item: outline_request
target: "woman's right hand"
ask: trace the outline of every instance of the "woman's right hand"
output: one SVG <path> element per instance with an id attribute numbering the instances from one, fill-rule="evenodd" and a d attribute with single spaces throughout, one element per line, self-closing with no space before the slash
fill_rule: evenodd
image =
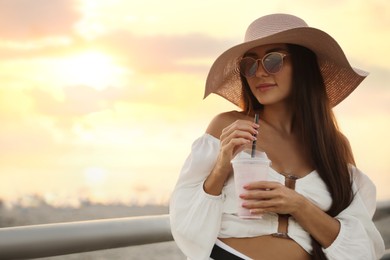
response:
<path id="1" fill-rule="evenodd" d="M 232 172 L 232 168 L 231 161 L 235 156 L 239 152 L 249 145 L 257 138 L 253 137 L 257 134 L 257 130 L 260 126 L 252 121 L 243 119 L 236 120 L 238 119 L 231 120 L 233 116 L 224 114 L 216 117 L 210 125 L 207 132 L 212 135 L 220 137 L 220 150 L 214 167 L 207 178 L 204 183 L 204 190 L 208 193 L 214 195 L 219 195 L 221 192 L 224 184 Z"/>
<path id="2" fill-rule="evenodd" d="M 217 162 L 223 165 L 231 165 L 230 163 L 237 153 L 243 150 L 247 146 L 251 144 L 256 138 L 258 131 L 259 125 L 251 121 L 247 120 L 237 120 L 223 129 L 220 138 L 220 150 Z"/>

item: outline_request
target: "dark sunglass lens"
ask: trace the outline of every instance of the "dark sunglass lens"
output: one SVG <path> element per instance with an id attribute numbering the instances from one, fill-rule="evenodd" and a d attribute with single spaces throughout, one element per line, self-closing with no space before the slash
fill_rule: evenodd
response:
<path id="1" fill-rule="evenodd" d="M 248 57 L 246 57 L 242 59 L 240 63 L 240 71 L 243 76 L 247 77 L 251 77 L 255 75 L 258 67 L 257 65 L 257 61 L 255 59 Z"/>
<path id="2" fill-rule="evenodd" d="M 281 54 L 277 53 L 270 53 L 264 58 L 263 63 L 265 70 L 269 73 L 273 74 L 279 72 L 282 66 L 283 62 L 283 58 Z"/>

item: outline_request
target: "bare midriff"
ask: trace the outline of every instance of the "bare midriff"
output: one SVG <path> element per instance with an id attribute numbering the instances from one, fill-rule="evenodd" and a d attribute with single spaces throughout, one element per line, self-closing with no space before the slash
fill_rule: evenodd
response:
<path id="1" fill-rule="evenodd" d="M 287 259 L 292 260 L 307 260 L 311 259 L 310 255 L 299 245 L 293 240 L 284 238 L 280 238 L 269 235 L 265 235 L 267 236 L 263 236 L 248 238 L 219 238 L 222 242 L 247 256 L 256 260 L 268 259 L 277 260 L 283 260 Z"/>

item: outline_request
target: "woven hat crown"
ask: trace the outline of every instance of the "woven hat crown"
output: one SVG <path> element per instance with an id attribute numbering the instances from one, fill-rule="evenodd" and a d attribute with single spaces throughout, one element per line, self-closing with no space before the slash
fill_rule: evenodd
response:
<path id="1" fill-rule="evenodd" d="M 244 42 L 247 42 L 266 37 L 286 30 L 304 27 L 308 27 L 308 24 L 302 19 L 292 15 L 280 14 L 276 14 L 272 15 L 269 15 L 261 17 L 252 22 L 247 29 L 245 35 Z"/>

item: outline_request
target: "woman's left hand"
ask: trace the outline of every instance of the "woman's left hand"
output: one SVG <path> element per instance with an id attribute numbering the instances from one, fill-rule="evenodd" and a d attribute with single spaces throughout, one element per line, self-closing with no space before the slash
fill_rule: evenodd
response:
<path id="1" fill-rule="evenodd" d="M 247 191 L 246 193 L 240 194 L 240 198 L 244 199 L 245 201 L 242 206 L 250 210 L 252 214 L 276 213 L 281 214 L 289 214 L 293 215 L 299 208 L 305 198 L 294 190 L 291 189 L 280 183 L 276 182 L 264 181 L 256 182 L 248 184 L 244 187 Z"/>

